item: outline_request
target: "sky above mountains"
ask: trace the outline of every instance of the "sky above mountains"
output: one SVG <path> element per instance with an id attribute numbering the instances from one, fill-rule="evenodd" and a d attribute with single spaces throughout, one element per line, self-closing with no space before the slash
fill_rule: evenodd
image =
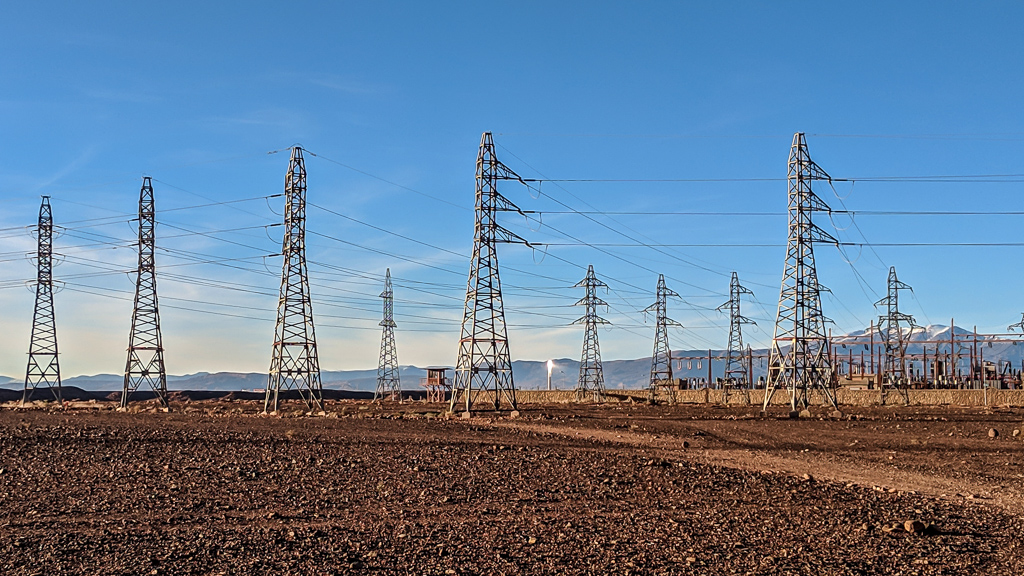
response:
<path id="1" fill-rule="evenodd" d="M 453 365 L 472 242 L 475 155 L 482 131 L 493 131 L 499 159 L 533 184 L 508 184 L 501 192 L 533 216 L 502 215 L 502 224 L 542 247 L 500 246 L 500 260 L 513 358 L 578 357 L 582 338 L 577 283 L 590 263 L 609 287 L 601 344 L 604 358 L 641 358 L 653 348 L 653 322 L 640 312 L 652 302 L 659 272 L 683 298 L 669 303 L 669 314 L 684 325 L 671 331 L 673 348 L 723 348 L 728 318 L 714 309 L 726 300 L 732 270 L 754 294 L 743 311 L 758 322 L 745 335 L 756 348 L 770 341 L 785 251 L 786 163 L 793 132 L 805 131 L 812 158 L 839 181 L 816 190 L 837 212 L 816 222 L 850 246 L 818 246 L 819 281 L 831 289 L 822 302 L 838 333 L 859 330 L 876 317 L 890 265 L 915 289 L 900 302 L 922 324 L 955 322 L 994 333 L 1020 318 L 1018 232 L 1024 183 L 1019 24 L 1024 10 L 1016 3 L 862 3 L 844 8 L 811 3 L 399 3 L 248 3 L 246 9 L 192 1 L 169 4 L 40 2 L 7 6 L 0 27 L 0 154 L 0 374 L 23 373 L 32 316 L 33 225 L 41 195 L 51 195 L 58 236 L 56 315 L 65 374 L 121 372 L 131 314 L 134 216 L 142 174 L 153 176 L 158 218 L 158 282 L 169 372 L 262 371 L 268 366 L 280 271 L 282 192 L 289 145 L 308 149 L 308 266 L 323 368 L 362 369 L 376 366 L 383 275 L 392 268 L 400 363 Z"/>

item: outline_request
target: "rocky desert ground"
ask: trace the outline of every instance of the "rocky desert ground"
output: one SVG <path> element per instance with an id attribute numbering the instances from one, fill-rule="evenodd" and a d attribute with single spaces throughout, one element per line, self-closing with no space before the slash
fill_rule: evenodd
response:
<path id="1" fill-rule="evenodd" d="M 415 402 L 382 405 L 353 400 L 331 400 L 327 416 L 304 416 L 297 405 L 277 417 L 258 416 L 260 405 L 251 401 L 175 402 L 169 414 L 145 405 L 119 413 L 103 402 L 77 402 L 68 410 L 1 410 L 0 415 L 0 572 L 7 574 L 462 574 L 1024 574 L 1024 471 L 1022 465 L 1024 413 L 1021 409 L 933 407 L 850 408 L 842 417 L 787 418 L 782 409 L 763 417 L 753 407 L 661 406 L 628 403 L 528 405 L 515 417 L 483 413 L 468 419 L 446 416 L 442 406 Z"/>

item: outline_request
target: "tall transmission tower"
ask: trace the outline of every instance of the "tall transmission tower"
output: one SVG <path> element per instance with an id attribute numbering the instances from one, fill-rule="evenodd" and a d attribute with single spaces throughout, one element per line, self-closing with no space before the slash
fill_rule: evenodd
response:
<path id="1" fill-rule="evenodd" d="M 295 145 L 291 150 L 291 156 L 285 180 L 285 193 L 284 232 L 282 248 L 283 266 L 273 349 L 265 398 L 264 412 L 277 412 L 281 390 L 297 390 L 301 399 L 310 410 L 324 411 L 321 377 L 314 327 L 305 253 L 306 177 L 302 148 Z"/>
<path id="2" fill-rule="evenodd" d="M 908 384 L 906 370 L 906 350 L 908 342 L 903 332 L 904 325 L 911 329 L 916 325 L 913 316 L 900 312 L 898 302 L 900 290 L 913 290 L 910 286 L 898 279 L 895 267 L 890 267 L 887 283 L 887 296 L 879 300 L 875 305 L 885 307 L 886 314 L 879 316 L 878 328 L 883 341 L 885 353 L 883 362 L 882 399 L 884 405 L 887 388 L 893 388 L 899 390 L 903 395 L 905 401 L 910 402 L 906 389 Z"/>
<path id="3" fill-rule="evenodd" d="M 753 295 L 752 291 L 741 285 L 736 272 L 732 272 L 730 283 L 730 299 L 718 307 L 718 311 L 728 311 L 730 319 L 729 338 L 726 354 L 725 373 L 725 388 L 735 387 L 743 389 L 750 388 L 752 380 L 745 357 L 745 353 L 742 336 L 742 325 L 747 324 L 753 325 L 757 323 L 741 315 L 741 295 Z"/>
<path id="4" fill-rule="evenodd" d="M 53 298 L 52 250 L 53 221 L 49 197 L 43 195 L 39 214 L 37 228 L 37 268 L 36 295 L 25 383 L 21 405 L 24 406 L 38 386 L 43 385 L 47 386 L 58 403 L 62 403 L 61 377 L 60 373 Z"/>
<path id="5" fill-rule="evenodd" d="M 810 159 L 804 133 L 796 133 L 793 139 L 788 165 L 788 243 L 778 309 L 769 361 L 769 373 L 763 407 L 767 409 L 776 388 L 785 388 L 789 391 L 791 411 L 809 405 L 811 391 L 821 391 L 826 401 L 836 406 L 835 388 L 836 380 L 832 365 L 830 341 L 825 329 L 826 318 L 822 315 L 820 291 L 824 289 L 818 282 L 812 245 L 819 242 L 838 243 L 834 238 L 812 222 L 814 212 L 827 212 L 831 209 L 812 191 L 812 182 L 819 180 L 831 180 L 830 176 Z"/>
<path id="6" fill-rule="evenodd" d="M 122 409 L 127 407 L 131 395 L 143 384 L 148 385 L 165 408 L 169 408 L 166 375 L 157 294 L 155 264 L 155 210 L 154 195 L 151 178 L 144 177 L 139 200 L 138 233 L 138 263 L 136 288 L 123 390 L 120 405 Z"/>
<path id="7" fill-rule="evenodd" d="M 659 274 L 656 295 L 656 302 L 646 308 L 643 312 L 654 312 L 656 317 L 656 329 L 649 384 L 649 398 L 654 401 L 659 386 L 668 386 L 674 390 L 673 372 L 671 357 L 671 350 L 668 337 L 668 326 L 682 326 L 679 323 L 667 317 L 667 297 L 680 297 L 677 293 L 666 286 L 663 274 Z"/>
<path id="8" fill-rule="evenodd" d="M 394 333 L 396 325 L 393 319 L 393 296 L 391 276 L 389 267 L 386 274 L 384 291 L 379 295 L 383 300 L 383 318 L 379 325 L 383 327 L 377 376 L 377 385 L 374 400 L 382 399 L 386 396 L 393 400 L 401 400 L 401 389 L 397 350 Z"/>
<path id="9" fill-rule="evenodd" d="M 471 411 L 479 396 L 488 396 L 493 410 L 500 410 L 503 398 L 513 411 L 517 407 L 500 283 L 496 248 L 498 243 L 528 243 L 522 238 L 498 224 L 496 220 L 497 213 L 513 211 L 523 214 L 521 210 L 498 191 L 498 181 L 523 179 L 497 159 L 491 132 L 484 132 L 481 138 L 476 166 L 475 226 L 473 251 L 468 279 L 464 314 L 450 405 L 451 412 L 462 402 L 466 413 Z"/>
<path id="10" fill-rule="evenodd" d="M 586 277 L 573 287 L 586 289 L 586 295 L 578 301 L 576 305 L 585 307 L 585 315 L 573 322 L 576 324 L 583 324 L 585 329 L 578 384 L 575 391 L 577 400 L 584 400 L 589 393 L 595 401 L 601 401 L 605 392 L 603 371 L 598 334 L 598 325 L 610 323 L 605 319 L 597 315 L 597 306 L 607 306 L 606 302 L 599 298 L 596 293 L 597 288 L 607 288 L 606 284 L 595 276 L 593 266 L 589 265 Z"/>

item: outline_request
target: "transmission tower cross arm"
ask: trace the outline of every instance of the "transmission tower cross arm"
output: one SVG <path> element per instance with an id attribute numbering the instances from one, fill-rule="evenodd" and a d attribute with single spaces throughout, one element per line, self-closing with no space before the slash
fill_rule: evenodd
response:
<path id="1" fill-rule="evenodd" d="M 595 315 L 585 315 L 571 322 L 570 325 L 574 325 L 585 324 L 592 321 L 596 324 L 600 324 L 611 325 L 612 323 L 602 317 Z"/>
<path id="2" fill-rule="evenodd" d="M 811 242 L 839 245 L 839 241 L 833 236 L 815 224 L 809 224 L 806 234 L 805 239 Z"/>
<path id="3" fill-rule="evenodd" d="M 1008 328 L 1009 331 L 1013 331 L 1016 328 L 1020 328 L 1023 332 L 1024 330 L 1024 313 L 1022 313 L 1022 320 L 1017 323 L 1009 325 Z"/>
<path id="4" fill-rule="evenodd" d="M 591 286 L 595 288 L 607 288 L 607 284 L 600 280 L 595 277 L 587 277 L 572 286 L 574 288 L 587 288 Z"/>
<path id="5" fill-rule="evenodd" d="M 579 300 L 573 305 L 578 306 L 585 306 L 590 305 L 595 306 L 608 306 L 607 302 L 606 302 L 595 295 L 596 296 L 585 296 Z"/>
<path id="6" fill-rule="evenodd" d="M 528 247 L 532 246 L 529 241 L 515 233 L 499 225 L 494 224 L 492 230 L 492 237 L 495 242 L 507 244 L 522 244 Z"/>

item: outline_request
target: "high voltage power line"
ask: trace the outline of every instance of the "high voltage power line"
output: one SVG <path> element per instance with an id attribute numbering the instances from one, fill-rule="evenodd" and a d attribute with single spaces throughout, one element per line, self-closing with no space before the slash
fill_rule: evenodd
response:
<path id="1" fill-rule="evenodd" d="M 566 209 L 562 210 L 522 210 L 532 233 L 548 231 L 569 241 L 544 241 L 524 234 L 524 243 L 542 260 L 549 257 L 569 267 L 583 268 L 572 259 L 546 250 L 552 248 L 587 248 L 648 273 L 657 273 L 652 267 L 605 248 L 633 248 L 649 250 L 708 273 L 722 275 L 718 264 L 705 266 L 697 259 L 674 252 L 672 248 L 778 248 L 786 245 L 775 243 L 657 243 L 613 216 L 651 216 L 766 217 L 786 214 L 781 212 L 664 212 L 580 210 L 544 191 L 543 196 Z M 172 260 L 155 267 L 168 284 L 182 284 L 219 289 L 261 297 L 274 297 L 273 291 L 256 289 L 246 283 L 174 273 L 176 267 L 213 266 L 273 278 L 265 259 L 281 255 L 233 235 L 282 226 L 278 222 L 205 231 L 161 218 L 158 225 L 176 231 L 160 240 L 201 238 L 260 253 L 252 256 L 227 257 L 158 245 L 155 250 Z M 127 214 L 69 221 L 53 230 L 83 243 L 63 247 L 66 264 L 87 270 L 60 276 L 67 290 L 116 297 L 125 292 L 78 282 L 83 279 L 122 275 L 134 271 L 126 265 L 81 256 L 88 253 L 135 246 L 133 241 L 93 231 L 97 228 L 122 224 L 137 225 L 140 219 Z M 420 300 L 394 298 L 403 305 L 395 316 L 410 324 L 455 325 L 459 319 L 411 313 L 405 310 L 454 310 L 447 302 L 462 300 L 453 293 L 461 289 L 458 282 L 426 281 L 395 276 L 395 284 L 425 297 Z M 324 241 L 402 261 L 418 269 L 432 270 L 464 278 L 465 271 L 394 250 L 352 241 L 343 234 L 309 230 L 309 234 Z M 572 283 L 551 275 L 504 265 L 505 270 L 558 285 L 541 287 L 533 283 L 509 283 L 504 286 L 514 298 L 566 301 Z M 361 291 L 315 280 L 308 283 L 324 306 L 370 313 L 374 299 Z M 864 241 L 841 239 L 838 228 L 834 245 L 840 248 L 1021 247 L 1024 242 L 877 242 L 869 241 L 853 220 L 853 225 Z M 1024 174 L 933 175 L 929 176 L 837 178 L 831 182 L 1024 182 Z M 468 255 L 312 202 L 308 207 L 431 250 L 434 254 L 466 261 Z M 630 239 L 630 243 L 587 242 L 577 234 L 543 221 L 543 215 L 576 215 L 608 232 Z M 779 178 L 701 179 L 518 179 L 539 193 L 545 181 L 592 209 L 591 205 L 558 184 L 572 182 L 719 182 L 772 181 Z M 639 309 L 633 302 L 652 292 L 633 282 L 603 275 L 616 286 L 610 293 L 615 296 L 611 309 L 625 318 L 638 317 Z M 307 263 L 325 278 L 344 279 L 351 285 L 368 285 L 384 277 L 379 273 L 311 259 Z M 567 308 L 569 304 L 543 306 L 505 306 L 511 313 L 549 320 L 548 324 L 507 324 L 510 329 L 552 329 L 566 326 L 572 316 L 539 310 Z M 921 216 L 926 217 L 1020 215 L 1024 212 L 847 210 L 829 210 L 832 215 L 867 216 Z M 262 219 L 267 216 L 238 208 L 239 204 L 284 196 L 276 194 L 163 209 L 160 214 L 221 206 L 230 207 Z M 427 194 L 323 156 L 308 154 L 421 196 L 462 209 L 466 206 Z M 259 306 L 163 296 L 164 300 L 249 311 L 266 310 Z M 702 312 L 712 308 L 686 304 L 712 326 L 687 327 L 687 335 L 713 345 L 712 341 L 689 331 L 721 328 Z M 717 296 L 721 291 L 667 276 L 674 281 L 708 293 L 688 295 L 687 299 Z M 199 310 L 192 307 L 164 307 L 268 322 L 266 317 Z M 0 228 L 0 238 L 18 238 L 32 227 Z M 844 252 L 842 256 L 863 288 L 874 290 Z M 629 330 L 650 325 L 633 322 L 616 322 L 609 329 Z M 25 256 L 24 252 L 0 252 L 0 262 L 12 262 Z M 372 317 L 317 314 L 322 317 L 370 322 Z M 26 280 L 2 280 L 0 289 L 22 286 Z M 204 198 L 200 194 L 154 179 L 158 183 Z M 766 316 L 770 315 L 761 302 L 753 299 Z M 374 329 L 360 326 L 337 326 L 346 329 Z M 840 299 L 837 303 L 854 316 Z M 612 225 L 593 216 L 609 218 Z M 885 264 L 876 252 L 880 264 Z"/>

